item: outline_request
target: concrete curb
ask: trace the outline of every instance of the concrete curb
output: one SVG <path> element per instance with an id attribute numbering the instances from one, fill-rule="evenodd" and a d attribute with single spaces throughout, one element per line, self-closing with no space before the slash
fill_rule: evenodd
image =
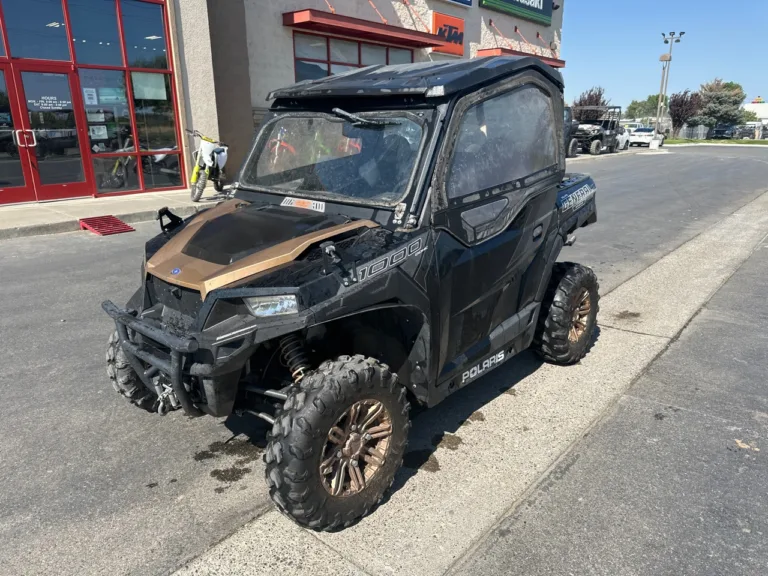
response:
<path id="1" fill-rule="evenodd" d="M 664 147 L 703 147 L 710 146 L 731 147 L 754 148 L 759 149 L 763 148 L 768 150 L 768 144 L 764 145 L 758 144 L 748 144 L 706 143 L 693 143 L 671 144 L 665 143 Z"/>
<path id="2" fill-rule="evenodd" d="M 79 219 L 73 219 L 71 220 L 11 228 L 0 229 L 0 240 L 28 237 L 33 236 L 75 232 L 80 230 Z M 144 211 L 132 212 L 121 214 L 113 214 L 119 219 L 129 224 L 151 221 L 155 219 L 156 210 L 146 210 Z M 179 216 L 184 217 L 190 216 L 208 206 L 205 202 L 196 206 L 191 206 L 187 205 L 175 207 L 169 205 L 169 209 Z"/>

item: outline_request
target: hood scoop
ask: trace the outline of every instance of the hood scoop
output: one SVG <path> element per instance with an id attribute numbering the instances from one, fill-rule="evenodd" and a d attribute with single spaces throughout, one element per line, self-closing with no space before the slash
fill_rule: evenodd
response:
<path id="1" fill-rule="evenodd" d="M 182 253 L 188 256 L 220 265 L 229 265 L 272 246 L 348 222 L 349 218 L 339 215 L 318 213 L 307 210 L 271 205 L 244 205 L 236 210 L 208 221 L 196 232 L 183 249 Z"/>

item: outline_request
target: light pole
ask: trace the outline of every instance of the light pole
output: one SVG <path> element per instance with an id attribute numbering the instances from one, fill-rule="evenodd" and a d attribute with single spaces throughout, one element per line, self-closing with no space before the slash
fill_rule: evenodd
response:
<path id="1" fill-rule="evenodd" d="M 669 76 L 669 70 L 671 66 L 673 47 L 675 43 L 679 43 L 685 32 L 680 32 L 679 36 L 674 32 L 670 32 L 668 38 L 665 33 L 661 33 L 665 44 L 669 44 L 669 52 L 660 56 L 660 61 L 663 62 L 661 83 L 659 97 L 657 105 L 656 124 L 656 131 L 661 132 L 661 120 L 665 107 L 665 102 Z"/>

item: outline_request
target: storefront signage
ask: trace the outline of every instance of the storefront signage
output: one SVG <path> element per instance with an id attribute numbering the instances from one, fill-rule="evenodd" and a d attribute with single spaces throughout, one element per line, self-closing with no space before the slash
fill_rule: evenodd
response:
<path id="1" fill-rule="evenodd" d="M 489 9 L 509 14 L 527 20 L 543 24 L 548 26 L 551 25 L 553 0 L 479 0 L 480 6 Z"/>
<path id="2" fill-rule="evenodd" d="M 95 126 L 89 126 L 89 135 L 92 140 L 108 140 L 108 131 L 106 126 L 100 125 Z"/>
<path id="3" fill-rule="evenodd" d="M 464 56 L 464 19 L 444 14 L 437 12 L 433 12 L 433 33 L 450 44 L 448 46 L 436 47 L 432 50 L 436 52 L 450 54 L 460 56 Z"/>
<path id="4" fill-rule="evenodd" d="M 134 94 L 135 99 L 140 100 L 153 100 L 164 101 L 168 100 L 164 75 L 151 73 L 131 72 L 132 77 Z"/>
<path id="5" fill-rule="evenodd" d="M 71 100 L 60 99 L 56 96 L 41 96 L 40 99 L 27 99 L 27 105 L 30 110 L 43 111 L 57 111 L 71 109 Z"/>
<path id="6" fill-rule="evenodd" d="M 101 105 L 118 104 L 123 104 L 127 103 L 127 97 L 124 89 L 120 88 L 113 88 L 105 87 L 103 88 L 98 88 L 98 99 Z"/>
<path id="7" fill-rule="evenodd" d="M 84 103 L 88 106 L 98 106 L 98 99 L 97 92 L 96 88 L 83 88 Z"/>
<path id="8" fill-rule="evenodd" d="M 472 7 L 473 1 L 474 0 L 444 0 L 446 1 L 453 4 L 458 4 L 467 7 Z"/>

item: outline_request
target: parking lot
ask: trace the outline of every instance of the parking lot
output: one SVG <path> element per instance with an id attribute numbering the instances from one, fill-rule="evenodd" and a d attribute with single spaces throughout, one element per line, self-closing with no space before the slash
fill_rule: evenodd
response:
<path id="1" fill-rule="evenodd" d="M 0 304 L 0 339 L 7 354 L 0 380 L 4 409 L 0 429 L 0 574 L 166 574 L 209 550 L 186 573 L 319 574 L 440 574 L 452 568 L 548 472 L 663 350 L 768 233 L 768 154 L 762 150 L 718 147 L 666 148 L 660 152 L 637 149 L 599 157 L 581 156 L 568 165 L 570 171 L 591 172 L 598 186 L 598 223 L 579 232 L 577 243 L 561 256 L 593 267 L 599 276 L 603 298 L 599 336 L 591 354 L 579 365 L 567 369 L 544 365 L 527 353 L 458 393 L 433 410 L 416 414 L 404 467 L 387 502 L 351 530 L 319 536 L 296 527 L 273 511 L 263 479 L 264 424 L 243 418 L 187 420 L 180 412 L 161 417 L 136 410 L 113 393 L 105 375 L 104 352 L 111 325 L 99 306 L 104 298 L 126 301 L 138 282 L 142 243 L 156 231 L 156 223 L 140 224 L 135 233 L 101 238 L 81 233 L 1 241 L 0 245 L 4 297 Z M 234 537 L 215 545 L 245 525 Z"/>

